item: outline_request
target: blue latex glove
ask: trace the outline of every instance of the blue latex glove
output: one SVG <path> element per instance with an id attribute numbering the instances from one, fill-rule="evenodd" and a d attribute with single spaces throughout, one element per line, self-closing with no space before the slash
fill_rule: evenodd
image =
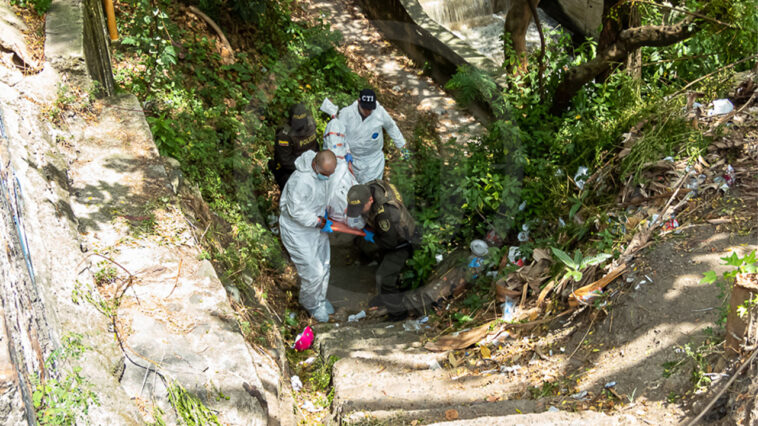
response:
<path id="1" fill-rule="evenodd" d="M 353 157 L 350 153 L 346 153 L 345 157 L 345 161 L 349 163 L 352 163 L 353 161 Z"/>
<path id="2" fill-rule="evenodd" d="M 375 233 L 365 228 L 364 228 L 361 230 L 365 233 L 364 240 L 368 241 L 372 243 L 375 243 L 374 237 Z"/>
<path id="3" fill-rule="evenodd" d="M 404 147 L 400 150 L 402 158 L 407 161 L 408 160 L 411 158 L 411 152 L 406 148 Z"/>
<path id="4" fill-rule="evenodd" d="M 333 233 L 331 226 L 333 223 L 334 222 L 328 219 L 329 218 L 324 218 L 325 222 L 322 228 L 321 227 L 321 232 L 332 233 Z"/>

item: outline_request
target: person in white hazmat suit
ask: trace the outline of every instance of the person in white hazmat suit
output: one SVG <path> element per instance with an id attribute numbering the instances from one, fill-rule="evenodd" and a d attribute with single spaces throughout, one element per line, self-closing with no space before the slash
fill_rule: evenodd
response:
<path id="1" fill-rule="evenodd" d="M 401 150 L 405 159 L 408 155 L 405 146 L 406 142 L 396 123 L 379 103 L 373 90 L 365 89 L 360 92 L 359 97 L 354 103 L 340 110 L 338 117 L 344 123 L 346 130 L 346 138 L 349 150 L 353 157 L 353 171 L 359 184 L 364 184 L 373 180 L 383 178 L 385 162 L 383 151 L 384 144 L 383 129 L 387 131 L 397 148 Z"/>
<path id="2" fill-rule="evenodd" d="M 302 306 L 319 322 L 327 322 L 334 309 L 326 298 L 330 274 L 330 247 L 328 233 L 332 232 L 331 227 L 332 222 L 326 215 L 328 199 L 328 187 L 330 176 L 334 173 L 337 163 L 335 155 L 332 151 L 322 151 L 318 153 L 307 151 L 295 160 L 296 170 L 291 176 L 284 187 L 280 201 L 280 214 L 279 222 L 282 241 L 295 265 L 301 280 L 299 300 Z"/>
<path id="3" fill-rule="evenodd" d="M 346 216 L 347 202 L 347 193 L 351 187 L 358 184 L 358 183 L 351 169 L 352 156 L 348 149 L 345 139 L 345 126 L 338 118 L 334 118 L 328 123 L 325 131 L 323 148 L 332 151 L 335 155 L 337 159 L 337 165 L 334 174 L 330 176 L 328 187 L 328 206 L 329 218 L 335 221 L 345 223 L 353 228 L 360 229 L 365 226 L 365 222 L 360 218 L 350 218 Z"/>

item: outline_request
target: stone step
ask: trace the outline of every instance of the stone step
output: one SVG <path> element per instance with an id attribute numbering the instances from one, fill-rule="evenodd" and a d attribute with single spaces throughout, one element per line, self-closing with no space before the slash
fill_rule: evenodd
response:
<path id="1" fill-rule="evenodd" d="M 414 421 L 418 424 L 426 424 L 447 420 L 446 416 L 449 410 L 455 410 L 456 417 L 461 420 L 466 420 L 514 414 L 540 412 L 545 410 L 544 405 L 533 400 L 507 400 L 498 402 L 450 406 L 436 408 L 409 410 L 380 410 L 368 412 L 364 411 L 358 411 L 347 414 L 341 418 L 341 423 L 352 426 L 381 424 L 406 425 Z M 488 423 L 492 424 L 503 424 L 501 423 Z"/>
<path id="2" fill-rule="evenodd" d="M 457 426 L 479 426 L 502 425 L 518 425 L 522 426 L 539 425 L 552 425 L 575 426 L 593 425 L 614 426 L 625 426 L 640 425 L 647 424 L 638 420 L 633 416 L 628 414 L 608 415 L 601 413 L 590 411 L 573 412 L 561 411 L 548 412 L 499 416 L 487 416 L 469 419 L 464 419 L 431 423 L 432 425 Z"/>

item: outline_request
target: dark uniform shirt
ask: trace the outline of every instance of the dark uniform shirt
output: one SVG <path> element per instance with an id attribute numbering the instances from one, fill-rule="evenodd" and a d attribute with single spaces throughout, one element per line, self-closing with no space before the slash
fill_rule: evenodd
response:
<path id="1" fill-rule="evenodd" d="M 305 135 L 295 135 L 288 124 L 277 131 L 274 153 L 274 157 L 277 167 L 285 171 L 291 172 L 295 172 L 295 160 L 307 150 L 311 150 L 317 153 L 319 148 L 315 132 Z"/>
<path id="2" fill-rule="evenodd" d="M 394 249 L 411 244 L 415 230 L 415 224 L 407 208 L 403 205 L 401 196 L 393 185 L 381 180 L 375 180 L 367 183 L 374 201 L 366 217 L 367 224 L 375 230 L 375 241 L 379 248 L 386 250 Z"/>

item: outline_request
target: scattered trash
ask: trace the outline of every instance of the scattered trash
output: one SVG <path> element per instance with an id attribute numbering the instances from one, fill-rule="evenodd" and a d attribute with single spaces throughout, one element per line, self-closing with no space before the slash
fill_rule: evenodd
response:
<path id="1" fill-rule="evenodd" d="M 509 246 L 508 257 L 509 261 L 512 263 L 518 264 L 520 261 L 521 263 L 522 264 L 518 266 L 523 266 L 523 260 L 521 259 L 521 255 L 520 248 L 516 246 L 511 246 L 510 248 Z"/>
<path id="2" fill-rule="evenodd" d="M 488 370 L 482 371 L 479 373 L 482 375 L 493 374 L 498 372 L 498 370 L 496 369 L 492 369 Z"/>
<path id="3" fill-rule="evenodd" d="M 559 224 L 561 228 L 565 227 L 566 225 L 565 221 L 561 218 L 559 216 L 558 222 L 559 220 Z"/>
<path id="4" fill-rule="evenodd" d="M 403 323 L 403 327 L 405 331 L 410 331 L 415 332 L 420 330 L 421 329 L 420 324 L 418 320 L 408 320 Z"/>
<path id="5" fill-rule="evenodd" d="M 639 283 L 635 285 L 634 289 L 637 290 L 639 290 L 643 285 L 647 284 L 647 281 L 643 279 L 644 280 L 639 281 Z"/>
<path id="6" fill-rule="evenodd" d="M 524 211 L 525 209 L 527 204 L 526 201 L 524 201 L 519 205 L 518 210 L 520 211 Z"/>
<path id="7" fill-rule="evenodd" d="M 394 328 L 394 324 L 391 324 L 387 326 L 384 328 L 387 329 Z"/>
<path id="8" fill-rule="evenodd" d="M 400 85 L 397 85 L 393 86 L 391 90 L 395 92 L 399 92 L 403 89 L 402 88 Z"/>
<path id="9" fill-rule="evenodd" d="M 549 412 L 557 412 L 561 411 L 556 407 L 554 406 L 550 406 L 548 410 L 546 411 Z"/>
<path id="10" fill-rule="evenodd" d="M 494 278 L 497 277 L 498 273 L 498 271 L 488 271 L 485 275 L 490 278 Z"/>
<path id="11" fill-rule="evenodd" d="M 439 254 L 438 254 L 434 256 L 437 264 L 441 263 L 443 259 L 443 255 Z"/>
<path id="12" fill-rule="evenodd" d="M 350 315 L 348 317 L 348 322 L 356 322 L 366 317 L 366 315 L 365 311 L 362 310 L 362 311 L 356 314 Z"/>
<path id="13" fill-rule="evenodd" d="M 315 362 L 317 358 L 314 356 L 312 356 L 307 359 L 301 362 L 300 364 L 303 365 L 309 365 Z"/>
<path id="14" fill-rule="evenodd" d="M 663 161 L 672 162 L 674 162 L 674 158 L 670 156 L 668 156 L 664 158 Z"/>
<path id="15" fill-rule="evenodd" d="M 291 377 L 291 384 L 293 391 L 298 392 L 302 389 L 303 385 L 299 377 L 299 376 L 296 375 Z"/>
<path id="16" fill-rule="evenodd" d="M 307 400 L 301 407 L 305 410 L 312 413 L 320 412 L 321 411 L 325 409 L 322 407 L 316 407 L 311 400 Z"/>
<path id="17" fill-rule="evenodd" d="M 576 174 L 575 174 L 573 179 L 577 187 L 581 190 L 582 190 L 586 182 L 586 179 L 583 179 L 588 177 L 588 168 L 583 166 L 582 166 L 577 169 L 577 170 Z"/>
<path id="18" fill-rule="evenodd" d="M 491 246 L 500 247 L 504 244 L 502 239 L 493 228 L 487 234 L 485 237 L 485 241 L 489 243 Z"/>
<path id="19" fill-rule="evenodd" d="M 518 240 L 521 242 L 527 242 L 529 239 L 529 227 L 527 224 L 523 224 L 525 225 L 522 225 L 522 230 L 517 236 Z"/>
<path id="20" fill-rule="evenodd" d="M 731 165 L 727 165 L 726 173 L 722 176 L 726 184 L 727 185 L 731 187 L 734 183 L 736 176 L 735 170 L 734 169 Z"/>
<path id="21" fill-rule="evenodd" d="M 427 362 L 427 364 L 430 370 L 434 370 L 441 369 L 441 365 L 439 363 L 436 359 L 432 359 Z"/>
<path id="22" fill-rule="evenodd" d="M 614 381 L 613 381 L 606 383 L 604 386 L 605 389 L 609 389 L 614 387 L 616 386 L 616 382 Z"/>
<path id="23" fill-rule="evenodd" d="M 428 316 L 423 316 L 425 317 L 420 318 L 417 320 L 419 324 L 423 324 L 427 322 L 428 322 L 429 319 Z"/>
<path id="24" fill-rule="evenodd" d="M 503 373 L 510 373 L 514 374 L 518 372 L 522 367 L 521 365 L 515 365 L 511 366 L 501 366 L 500 368 L 500 372 Z"/>
<path id="25" fill-rule="evenodd" d="M 571 395 L 570 397 L 573 399 L 578 400 L 584 399 L 588 394 L 589 393 L 585 390 Z"/>
<path id="26" fill-rule="evenodd" d="M 734 105 L 727 99 L 718 99 L 713 101 L 713 108 L 708 110 L 707 113 L 708 116 L 720 115 L 724 115 L 729 113 L 734 110 Z"/>
<path id="27" fill-rule="evenodd" d="M 674 218 L 672 218 L 663 225 L 663 231 L 671 231 L 679 227 L 679 225 L 678 221 Z"/>
<path id="28" fill-rule="evenodd" d="M 486 242 L 480 239 L 476 239 L 470 242 L 470 250 L 475 256 L 482 257 L 487 255 L 489 246 Z"/>
<path id="29" fill-rule="evenodd" d="M 557 169 L 554 174 L 555 177 L 560 177 L 564 175 L 564 173 L 562 169 Z"/>
<path id="30" fill-rule="evenodd" d="M 506 295 L 505 302 L 500 306 L 503 311 L 502 317 L 501 317 L 503 321 L 508 322 L 512 321 L 515 314 L 516 308 L 516 301 Z"/>
<path id="31" fill-rule="evenodd" d="M 314 335 L 312 330 L 310 326 L 306 326 L 303 331 L 296 337 L 295 342 L 293 346 L 296 351 L 302 351 L 306 350 L 311 347 L 314 340 Z"/>

